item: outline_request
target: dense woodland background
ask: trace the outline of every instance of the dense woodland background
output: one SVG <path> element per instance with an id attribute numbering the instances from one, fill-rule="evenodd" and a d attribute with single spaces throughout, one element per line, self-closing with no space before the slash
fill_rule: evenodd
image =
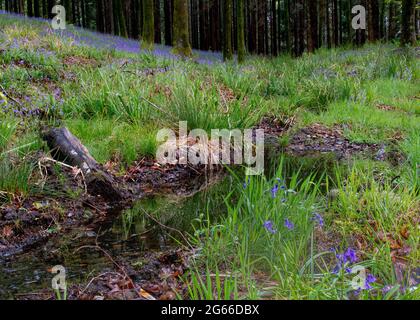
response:
<path id="1" fill-rule="evenodd" d="M 415 0 L 394 1 L 390 0 L 96 0 L 61 0 L 66 9 L 68 23 L 106 33 L 143 40 L 144 47 L 152 47 L 154 43 L 173 45 L 183 54 L 190 54 L 190 48 L 205 50 L 223 51 L 225 59 L 230 59 L 236 51 L 241 61 L 247 52 L 254 54 L 275 55 L 287 52 L 299 57 L 305 51 L 311 52 L 321 47 L 330 48 L 352 43 L 360 46 L 366 42 L 401 40 L 402 45 L 413 44 L 420 33 L 420 16 L 419 3 Z M 0 0 L 0 9 L 35 17 L 52 18 L 51 7 L 60 2 L 52 0 Z M 358 4 L 365 6 L 367 13 L 367 29 L 355 31 L 351 26 L 352 17 L 351 8 Z"/>

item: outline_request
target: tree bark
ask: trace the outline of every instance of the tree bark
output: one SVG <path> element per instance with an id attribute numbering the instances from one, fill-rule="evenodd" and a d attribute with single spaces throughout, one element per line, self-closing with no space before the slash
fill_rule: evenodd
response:
<path id="1" fill-rule="evenodd" d="M 33 1 L 31 0 L 27 0 L 27 14 L 30 18 L 31 17 L 34 15 L 33 12 Z"/>
<path id="2" fill-rule="evenodd" d="M 318 41 L 318 12 L 317 1 L 312 0 L 308 0 L 309 18 L 310 22 L 309 20 L 308 28 L 309 26 L 308 35 L 309 33 L 308 50 L 309 52 L 313 52 L 317 49 L 319 48 Z"/>
<path id="3" fill-rule="evenodd" d="M 278 55 L 278 46 L 277 42 L 278 38 L 277 19 L 277 1 L 275 0 L 271 0 L 271 53 L 274 57 Z"/>
<path id="4" fill-rule="evenodd" d="M 188 5 L 188 0 L 174 0 L 174 15 L 173 36 L 173 40 L 174 52 L 179 55 L 188 57 L 192 55 L 192 52 L 189 40 Z"/>
<path id="5" fill-rule="evenodd" d="M 226 62 L 226 60 L 230 60 L 233 58 L 232 45 L 232 23 L 233 7 L 232 0 L 224 0 L 224 14 L 225 12 L 224 21 L 224 26 L 223 30 L 224 34 L 224 42 L 223 57 Z"/>
<path id="6" fill-rule="evenodd" d="M 123 193 L 119 190 L 115 179 L 109 174 L 105 172 L 102 168 L 90 154 L 86 147 L 66 128 L 53 128 L 43 133 L 43 138 L 47 143 L 54 159 L 79 168 L 82 170 L 86 184 L 88 192 L 93 195 L 100 195 L 113 202 L 120 201 L 124 198 Z"/>
<path id="7" fill-rule="evenodd" d="M 245 46 L 245 24 L 244 9 L 244 5 L 243 1 L 239 1 L 238 3 L 237 10 L 237 29 L 238 35 L 237 40 L 238 38 L 238 62 L 241 63 L 245 60 L 246 49 Z"/>
<path id="8" fill-rule="evenodd" d="M 143 5 L 143 17 L 142 40 L 142 48 L 146 49 L 147 50 L 153 50 L 154 44 L 154 1 L 152 0 L 144 0 L 142 1 Z"/>
<path id="9" fill-rule="evenodd" d="M 401 46 L 411 45 L 415 45 L 416 39 L 414 24 L 415 24 L 415 0 L 402 0 L 402 10 L 401 21 L 402 27 L 401 42 Z"/>
<path id="10" fill-rule="evenodd" d="M 154 29 L 155 33 L 154 38 L 154 42 L 159 44 L 162 42 L 161 39 L 161 17 L 160 10 L 161 12 L 160 0 L 154 0 Z"/>
<path id="11" fill-rule="evenodd" d="M 169 45 L 168 46 L 172 45 L 172 38 L 173 12 L 173 0 L 165 0 L 164 3 L 164 8 L 165 22 L 164 26 L 165 28 L 164 34 L 165 38 L 165 45 Z"/>

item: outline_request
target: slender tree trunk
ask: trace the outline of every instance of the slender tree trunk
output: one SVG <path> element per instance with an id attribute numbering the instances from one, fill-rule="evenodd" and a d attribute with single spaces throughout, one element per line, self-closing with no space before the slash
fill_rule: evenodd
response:
<path id="1" fill-rule="evenodd" d="M 174 15 L 173 36 L 173 40 L 174 52 L 179 55 L 188 57 L 192 55 L 192 52 L 189 40 L 188 9 L 188 0 L 174 0 Z"/>
<path id="2" fill-rule="evenodd" d="M 233 7 L 232 0 L 224 0 L 224 14 L 225 12 L 224 21 L 224 26 L 223 30 L 224 34 L 224 44 L 223 57 L 226 62 L 226 60 L 230 60 L 233 58 L 232 41 L 232 25 Z"/>
<path id="3" fill-rule="evenodd" d="M 85 8 L 85 0 L 80 0 L 80 6 L 81 20 L 81 24 L 84 29 L 86 27 L 86 23 Z"/>
<path id="4" fill-rule="evenodd" d="M 47 2 L 46 0 L 42 0 L 42 14 L 43 18 L 48 18 L 48 13 Z"/>
<path id="5" fill-rule="evenodd" d="M 209 34 L 208 29 L 209 21 L 208 17 L 209 11 L 209 7 L 208 0 L 200 0 L 200 7 L 199 11 L 200 19 L 199 25 L 200 23 L 200 49 L 203 50 L 209 50 Z M 244 1 L 239 1 L 242 2 Z"/>
<path id="6" fill-rule="evenodd" d="M 318 41 L 318 10 L 317 1 L 312 0 L 308 0 L 309 14 L 309 21 L 310 19 L 308 26 L 309 30 L 308 31 L 309 36 L 308 47 L 308 51 L 310 52 L 314 52 L 314 50 L 319 48 Z"/>
<path id="7" fill-rule="evenodd" d="M 114 34 L 114 28 L 113 9 L 112 0 L 104 0 L 104 20 L 105 32 L 110 34 Z M 73 17 L 74 22 L 76 22 L 76 15 L 74 12 L 75 8 L 73 7 L 72 6 L 73 15 L 74 19 Z M 73 6 L 74 6 L 74 2 L 72 1 Z"/>
<path id="8" fill-rule="evenodd" d="M 96 30 L 100 32 L 104 32 L 104 28 L 103 15 L 104 15 L 103 8 L 103 0 L 97 0 L 96 3 Z"/>
<path id="9" fill-rule="evenodd" d="M 165 34 L 165 45 L 172 45 L 172 35 L 173 15 L 173 0 L 165 0 L 164 3 L 165 27 L 164 36 Z"/>
<path id="10" fill-rule="evenodd" d="M 258 5 L 257 9 L 258 13 L 257 15 L 258 19 L 257 21 L 258 27 L 257 43 L 258 51 L 259 54 L 264 54 L 265 52 L 265 22 L 266 18 L 265 7 L 265 0 L 258 0 Z"/>
<path id="11" fill-rule="evenodd" d="M 414 18 L 415 20 L 415 0 L 402 0 L 402 9 L 401 22 L 402 26 L 401 43 L 402 46 L 410 45 L 414 45 L 416 41 L 415 29 L 414 25 L 415 23 Z"/>
<path id="12" fill-rule="evenodd" d="M 29 17 L 33 17 L 34 13 L 33 12 L 33 1 L 31 0 L 27 0 L 27 14 Z"/>
<path id="13" fill-rule="evenodd" d="M 237 12 L 237 17 L 238 47 L 238 62 L 241 63 L 245 60 L 246 49 L 245 46 L 245 21 L 244 12 L 245 14 L 244 5 L 244 1 L 238 1 Z"/>
<path id="14" fill-rule="evenodd" d="M 124 14 L 122 2 L 124 0 L 114 0 L 116 3 L 116 13 L 118 18 L 119 34 L 119 35 L 124 37 L 128 37 L 128 34 L 126 24 L 125 16 Z"/>
<path id="15" fill-rule="evenodd" d="M 326 25 L 327 43 L 327 47 L 330 48 L 332 47 L 331 27 L 331 21 L 330 16 L 331 18 L 330 10 L 330 6 L 329 1 L 331 0 L 326 0 Z"/>
<path id="16" fill-rule="evenodd" d="M 395 38 L 397 31 L 397 23 L 396 19 L 397 13 L 397 5 L 396 3 L 392 1 L 389 5 L 389 23 L 388 40 L 393 39 Z"/>
<path id="17" fill-rule="evenodd" d="M 278 55 L 278 45 L 277 43 L 278 39 L 277 18 L 277 0 L 271 0 L 271 53 L 274 57 Z"/>
<path id="18" fill-rule="evenodd" d="M 286 40 L 286 47 L 288 52 L 291 53 L 292 51 L 292 40 L 291 25 L 292 27 L 291 20 L 292 15 L 291 12 L 292 7 L 291 4 L 291 0 L 285 0 L 285 12 L 286 18 L 285 16 Z"/>
<path id="19" fill-rule="evenodd" d="M 154 44 L 154 1 L 152 0 L 144 0 L 142 1 L 143 5 L 143 17 L 142 40 L 142 48 L 146 49 L 147 50 L 153 50 Z"/>
<path id="20" fill-rule="evenodd" d="M 379 31 L 379 38 L 384 40 L 386 32 L 385 20 L 386 2 L 385 0 L 382 0 L 380 6 L 380 10 Z"/>
<path id="21" fill-rule="evenodd" d="M 333 0 L 332 3 L 332 10 L 333 8 L 332 17 L 332 28 L 333 32 L 334 46 L 337 47 L 339 46 L 339 29 L 338 4 L 338 0 Z"/>
<path id="22" fill-rule="evenodd" d="M 36 17 L 40 17 L 40 4 L 39 0 L 34 0 L 34 16 Z"/>
<path id="23" fill-rule="evenodd" d="M 369 5 L 368 14 L 369 18 L 369 22 L 368 31 L 369 41 L 373 42 L 378 40 L 379 38 L 379 5 L 378 0 L 370 0 L 368 1 Z"/>
<path id="24" fill-rule="evenodd" d="M 154 0 L 154 26 L 155 30 L 154 41 L 159 44 L 162 42 L 161 35 L 161 4 L 160 0 Z"/>

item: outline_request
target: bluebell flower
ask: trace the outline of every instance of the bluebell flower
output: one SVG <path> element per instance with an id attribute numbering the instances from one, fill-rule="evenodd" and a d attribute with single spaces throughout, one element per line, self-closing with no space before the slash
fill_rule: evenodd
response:
<path id="1" fill-rule="evenodd" d="M 343 253 L 336 253 L 336 257 L 338 261 L 336 267 L 333 269 L 332 273 L 337 274 L 341 269 L 345 268 L 345 270 L 348 274 L 350 270 L 349 270 L 348 266 L 356 262 L 357 262 L 357 260 L 356 251 L 351 248 L 349 248 Z M 336 252 L 336 250 L 332 248 L 331 252 Z"/>
<path id="2" fill-rule="evenodd" d="M 274 229 L 273 222 L 270 220 L 266 220 L 268 221 L 265 221 L 263 225 L 266 230 L 272 234 L 275 234 L 277 231 L 278 230 Z"/>
<path id="3" fill-rule="evenodd" d="M 353 263 L 357 262 L 357 258 L 355 250 L 348 248 L 344 254 L 345 261 L 343 262 L 349 262 Z"/>
<path id="4" fill-rule="evenodd" d="M 324 226 L 324 222 L 323 218 L 320 214 L 316 213 L 311 214 L 313 215 L 312 219 L 310 220 L 316 221 L 320 227 L 323 227 Z"/>
<path id="5" fill-rule="evenodd" d="M 376 277 L 371 274 L 368 274 L 366 278 L 365 283 L 364 289 L 367 290 L 373 289 L 372 288 L 371 284 L 377 281 Z"/>
<path id="6" fill-rule="evenodd" d="M 285 223 L 284 224 L 287 229 L 292 230 L 294 229 L 294 223 L 289 220 L 290 219 L 285 219 Z"/>
<path id="7" fill-rule="evenodd" d="M 278 184 L 276 184 L 271 190 L 272 198 L 275 198 L 279 189 L 278 188 Z"/>

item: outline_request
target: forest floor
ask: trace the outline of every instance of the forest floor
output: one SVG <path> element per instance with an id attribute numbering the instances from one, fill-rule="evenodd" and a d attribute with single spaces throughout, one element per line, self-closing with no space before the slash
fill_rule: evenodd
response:
<path id="1" fill-rule="evenodd" d="M 249 57 L 245 64 L 223 63 L 220 54 L 196 51 L 192 59 L 181 59 L 171 54 L 169 47 L 159 46 L 152 52 L 139 51 L 139 42 L 70 27 L 62 32 L 56 32 L 44 21 L 0 13 L 0 297 L 22 299 L 419 299 L 420 255 L 420 59 L 420 48 L 402 49 L 392 44 L 376 44 L 357 49 L 347 48 L 324 50 L 295 60 L 285 55 L 277 58 Z M 156 163 L 157 133 L 161 128 L 176 128 L 179 121 L 188 121 L 188 129 L 234 129 L 261 128 L 265 130 L 265 175 L 245 177 L 242 168 L 215 168 L 174 165 L 162 166 Z M 83 175 L 75 168 L 54 160 L 40 132 L 47 127 L 67 127 L 131 196 L 124 204 L 110 203 L 100 196 L 87 192 Z M 51 289 L 52 274 L 47 270 L 55 265 L 63 265 L 67 272 L 67 291 L 61 294 Z"/>

